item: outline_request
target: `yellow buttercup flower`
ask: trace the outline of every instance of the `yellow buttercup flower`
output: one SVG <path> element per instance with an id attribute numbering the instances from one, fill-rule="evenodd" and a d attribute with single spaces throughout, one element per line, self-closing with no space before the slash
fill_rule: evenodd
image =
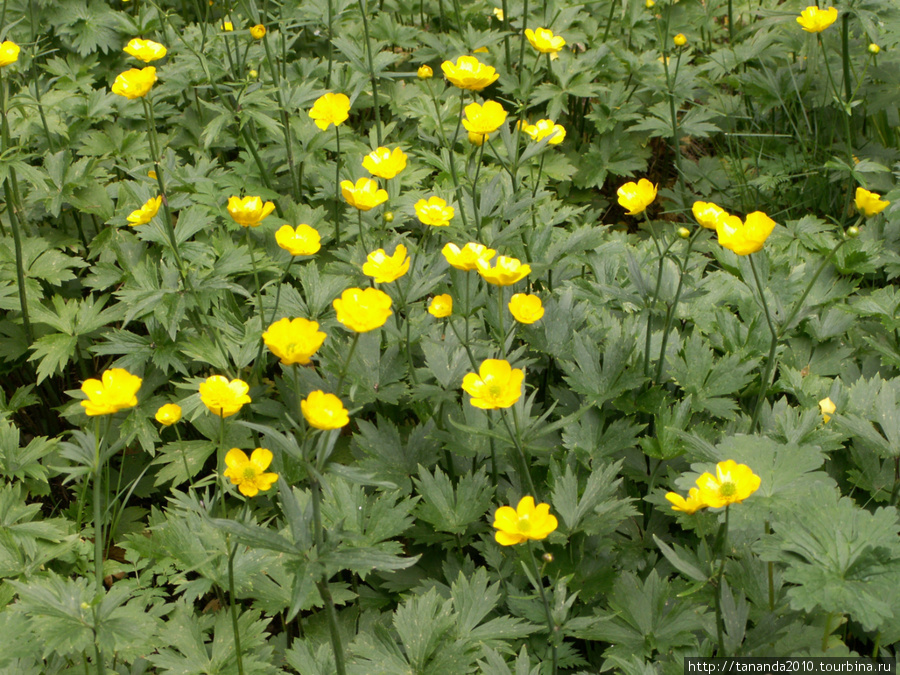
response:
<path id="1" fill-rule="evenodd" d="M 162 202 L 162 197 L 158 196 L 155 198 L 151 198 L 138 209 L 130 213 L 126 218 L 131 226 L 137 226 L 149 223 L 152 218 L 157 214 Z"/>
<path id="2" fill-rule="evenodd" d="M 301 224 L 294 228 L 289 225 L 284 225 L 277 230 L 275 234 L 276 242 L 278 246 L 287 251 L 293 256 L 305 256 L 312 255 L 319 251 L 321 247 L 319 232 L 307 224 Z"/>
<path id="3" fill-rule="evenodd" d="M 758 211 L 748 215 L 744 223 L 736 216 L 728 216 L 722 219 L 717 223 L 716 228 L 719 244 L 739 255 L 748 255 L 762 249 L 765 241 L 774 229 L 776 223 L 764 213 Z"/>
<path id="4" fill-rule="evenodd" d="M 707 472 L 701 475 L 696 481 L 699 492 L 699 500 L 707 506 L 717 508 L 740 502 L 746 499 L 760 487 L 761 479 L 747 465 L 739 464 L 732 460 L 727 460 L 716 465 L 716 476 Z"/>
<path id="5" fill-rule="evenodd" d="M 128 99 L 134 99 L 143 97 L 147 95 L 157 80 L 155 67 L 149 66 L 139 70 L 133 68 L 123 72 L 118 75 L 111 88 L 112 93 L 123 96 Z"/>
<path id="6" fill-rule="evenodd" d="M 170 426 L 180 421 L 182 414 L 182 408 L 177 404 L 163 404 L 157 411 L 155 415 L 156 421 L 165 426 Z"/>
<path id="7" fill-rule="evenodd" d="M 489 49 L 485 46 L 483 46 L 473 50 L 474 55 L 475 54 L 482 53 L 489 53 Z"/>
<path id="8" fill-rule="evenodd" d="M 830 7 L 826 9 L 821 9 L 815 6 L 809 6 L 802 11 L 800 16 L 796 19 L 804 31 L 812 33 L 818 33 L 823 31 L 834 23 L 838 16 L 838 11 L 835 7 Z"/>
<path id="9" fill-rule="evenodd" d="M 855 205 L 858 211 L 867 218 L 877 214 L 884 210 L 891 202 L 883 199 L 876 193 L 857 187 L 855 197 Z"/>
<path id="10" fill-rule="evenodd" d="M 673 37 L 673 41 L 676 46 L 681 47 L 687 44 L 687 40 L 686 36 L 682 33 L 678 33 Z"/>
<path id="11" fill-rule="evenodd" d="M 433 70 L 430 66 L 426 65 L 421 65 L 417 70 L 417 77 L 422 80 L 429 79 L 433 77 Z"/>
<path id="12" fill-rule="evenodd" d="M 226 468 L 224 474 L 238 489 L 242 494 L 248 497 L 254 497 L 261 491 L 267 491 L 278 479 L 278 474 L 265 472 L 273 458 L 272 452 L 264 448 L 255 449 L 249 459 L 243 451 L 237 448 L 232 448 L 226 455 L 225 460 Z"/>
<path id="13" fill-rule="evenodd" d="M 385 147 L 379 147 L 364 158 L 362 163 L 363 167 L 373 175 L 385 179 L 392 179 L 405 169 L 407 164 L 407 155 L 398 147 L 392 151 Z"/>
<path id="14" fill-rule="evenodd" d="M 337 315 L 337 320 L 346 327 L 357 332 L 366 332 L 382 327 L 391 313 L 391 299 L 386 293 L 374 288 L 368 288 L 364 290 L 357 288 L 350 288 L 343 292 L 341 298 L 335 299 L 332 303 Z"/>
<path id="15" fill-rule="evenodd" d="M 327 93 L 317 99 L 309 113 L 309 117 L 314 120 L 316 125 L 323 131 L 327 129 L 329 125 L 333 124 L 338 127 L 349 118 L 350 102 L 348 97 L 341 93 L 336 94 L 332 93 Z"/>
<path id="16" fill-rule="evenodd" d="M 350 205 L 362 211 L 368 211 L 377 206 L 387 201 L 388 195 L 384 189 L 380 189 L 377 182 L 368 178 L 360 178 L 355 184 L 348 180 L 344 180 L 340 184 L 343 197 Z"/>
<path id="17" fill-rule="evenodd" d="M 512 368 L 508 361 L 500 359 L 487 359 L 480 364 L 479 373 L 467 373 L 464 377 L 462 384 L 462 389 L 471 396 L 470 402 L 475 407 L 489 410 L 494 409 L 507 408 L 515 404 L 521 396 L 524 373 L 521 369 Z"/>
<path id="18" fill-rule="evenodd" d="M 829 396 L 817 402 L 825 423 L 829 422 L 832 414 L 834 414 L 836 410 L 836 406 Z"/>
<path id="19" fill-rule="evenodd" d="M 566 131 L 562 125 L 554 123 L 551 119 L 542 119 L 537 121 L 533 126 L 527 124 L 523 127 L 523 131 L 530 136 L 533 141 L 540 141 L 547 137 L 551 137 L 548 143 L 551 145 L 558 145 L 565 139 Z"/>
<path id="20" fill-rule="evenodd" d="M 694 487 L 689 490 L 689 495 L 687 499 L 674 492 L 668 492 L 665 496 L 668 501 L 672 503 L 672 510 L 692 514 L 707 506 L 701 499 L 698 487 Z"/>
<path id="21" fill-rule="evenodd" d="M 541 503 L 535 506 L 533 497 L 525 496 L 518 503 L 516 510 L 509 506 L 501 506 L 495 513 L 493 527 L 496 528 L 495 539 L 499 544 L 506 546 L 514 545 L 531 540 L 542 540 L 558 528 L 558 522 L 555 516 L 549 514 L 549 504 Z"/>
<path id="22" fill-rule="evenodd" d="M 222 30 L 226 32 L 232 32 L 234 29 L 233 23 L 229 21 L 225 21 L 222 26 Z"/>
<path id="23" fill-rule="evenodd" d="M 495 7 L 492 12 L 493 16 L 497 18 L 497 20 L 501 21 L 501 23 L 504 19 L 504 13 L 502 8 L 497 8 Z"/>
<path id="24" fill-rule="evenodd" d="M 532 324 L 541 319 L 544 314 L 541 298 L 535 295 L 517 293 L 513 295 L 508 305 L 509 310 L 518 323 L 528 324 Z"/>
<path id="25" fill-rule="evenodd" d="M 414 206 L 415 211 L 418 218 L 423 224 L 435 227 L 441 227 L 449 225 L 455 214 L 455 210 L 453 206 L 448 206 L 445 200 L 436 196 L 431 196 L 428 200 L 420 199 Z"/>
<path id="26" fill-rule="evenodd" d="M 657 187 L 646 178 L 642 178 L 637 183 L 633 182 L 629 182 L 623 185 L 617 190 L 618 202 L 623 208 L 627 209 L 627 215 L 633 216 L 641 213 L 655 200 L 657 193 Z"/>
<path id="27" fill-rule="evenodd" d="M 565 46 L 566 42 L 561 36 L 555 36 L 551 30 L 540 27 L 534 30 L 528 29 L 525 30 L 525 35 L 531 45 L 541 53 L 557 53 Z"/>
<path id="28" fill-rule="evenodd" d="M 444 318 L 449 317 L 452 313 L 453 304 L 452 297 L 448 294 L 441 294 L 432 298 L 427 311 L 433 316 L 437 318 Z"/>
<path id="29" fill-rule="evenodd" d="M 85 380 L 80 390 L 87 395 L 88 399 L 80 402 L 88 416 L 94 416 L 112 414 L 126 408 L 134 407 L 138 403 L 136 395 L 142 384 L 142 379 L 121 368 L 114 368 L 104 372 L 99 380 L 93 378 Z"/>
<path id="30" fill-rule="evenodd" d="M 274 203 L 269 201 L 263 202 L 262 198 L 258 196 L 249 196 L 241 198 L 236 196 L 231 196 L 226 207 L 233 220 L 244 227 L 255 227 L 261 224 L 262 220 L 272 213 L 275 209 Z"/>
<path id="31" fill-rule="evenodd" d="M 497 80 L 499 75 L 494 68 L 481 63 L 475 56 L 459 56 L 455 64 L 450 61 L 443 62 L 441 67 L 448 81 L 459 88 L 479 92 Z"/>
<path id="32" fill-rule="evenodd" d="M 229 381 L 225 376 L 215 375 L 207 378 L 199 387 L 200 399 L 212 413 L 223 418 L 236 414 L 244 404 L 250 403 L 251 399 L 248 394 L 249 386 L 244 380 L 237 379 Z"/>
<path id="33" fill-rule="evenodd" d="M 272 353 L 279 358 L 283 365 L 306 365 L 322 345 L 326 337 L 324 332 L 319 331 L 319 323 L 302 318 L 292 319 L 284 318 L 270 325 L 267 331 L 262 334 L 263 341 Z"/>
<path id="34" fill-rule="evenodd" d="M 489 138 L 490 134 L 483 134 L 468 132 L 468 139 L 470 143 L 474 145 L 479 147 L 483 145 L 485 141 Z"/>
<path id="35" fill-rule="evenodd" d="M 645 5 L 647 9 L 653 8 L 656 4 L 655 0 L 646 0 Z"/>
<path id="36" fill-rule="evenodd" d="M 131 39 L 123 50 L 130 55 L 146 63 L 148 63 L 162 58 L 166 55 L 167 51 L 166 47 L 154 41 L 137 38 Z"/>
<path id="37" fill-rule="evenodd" d="M 471 133 L 480 134 L 489 134 L 495 131 L 505 122 L 507 114 L 502 105 L 492 100 L 488 100 L 482 105 L 475 103 L 471 103 L 465 107 L 465 116 L 462 122 L 463 126 Z"/>
<path id="38" fill-rule="evenodd" d="M 0 44 L 0 67 L 4 67 L 17 61 L 20 51 L 20 47 L 12 41 L 6 40 Z"/>
<path id="39" fill-rule="evenodd" d="M 504 256 L 499 256 L 495 261 L 493 268 L 488 260 L 481 258 L 476 261 L 476 268 L 480 276 L 486 281 L 491 284 L 501 286 L 509 286 L 519 281 L 529 274 L 531 270 L 529 264 L 522 264 L 517 258 Z"/>
<path id="40" fill-rule="evenodd" d="M 266 35 L 267 31 L 264 25 L 258 24 L 253 26 L 248 30 L 253 38 L 259 40 L 263 38 Z"/>
<path id="41" fill-rule="evenodd" d="M 467 271 L 476 270 L 478 261 L 483 260 L 486 262 L 492 259 L 495 255 L 496 251 L 488 248 L 482 244 L 473 242 L 469 242 L 461 249 L 456 245 L 452 243 L 446 244 L 442 249 L 442 254 L 450 265 L 455 268 L 460 270 Z"/>
<path id="42" fill-rule="evenodd" d="M 332 430 L 341 428 L 349 423 L 349 416 L 340 399 L 333 394 L 318 390 L 310 393 L 308 397 L 301 401 L 301 412 L 309 425 L 319 430 Z"/>
<path id="43" fill-rule="evenodd" d="M 694 201 L 692 208 L 693 214 L 698 223 L 705 228 L 710 229 L 716 229 L 718 223 L 729 215 L 726 211 L 714 203 L 710 202 Z"/>
<path id="44" fill-rule="evenodd" d="M 403 276 L 410 268 L 410 259 L 407 254 L 407 248 L 402 244 L 398 244 L 393 255 L 388 257 L 384 249 L 379 249 L 368 254 L 367 261 L 363 266 L 362 270 L 364 274 L 373 278 L 376 283 L 390 283 Z"/>

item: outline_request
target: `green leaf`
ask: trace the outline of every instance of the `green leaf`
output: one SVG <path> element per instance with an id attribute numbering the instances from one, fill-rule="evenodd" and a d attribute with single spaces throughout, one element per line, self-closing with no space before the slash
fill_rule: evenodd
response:
<path id="1" fill-rule="evenodd" d="M 433 474 L 420 465 L 418 479 L 413 478 L 417 491 L 422 497 L 422 501 L 416 508 L 417 517 L 433 525 L 437 530 L 458 535 L 464 533 L 471 524 L 481 521 L 489 509 L 493 496 L 494 490 L 483 468 L 476 473 L 468 472 L 460 478 L 455 487 L 439 467 L 435 467 Z"/>

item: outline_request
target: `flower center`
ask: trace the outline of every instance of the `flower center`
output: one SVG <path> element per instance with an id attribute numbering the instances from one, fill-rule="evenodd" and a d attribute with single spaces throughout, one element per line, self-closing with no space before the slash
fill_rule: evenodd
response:
<path id="1" fill-rule="evenodd" d="M 737 486 L 732 482 L 725 482 L 721 484 L 719 492 L 722 497 L 730 497 L 735 495 L 737 491 Z"/>
<path id="2" fill-rule="evenodd" d="M 253 466 L 249 465 L 243 469 L 243 478 L 246 480 L 253 480 L 257 474 L 256 470 Z"/>
<path id="3" fill-rule="evenodd" d="M 526 534 L 530 532 L 532 528 L 528 514 L 524 516 L 520 516 L 518 522 L 518 527 L 519 533 Z"/>
<path id="4" fill-rule="evenodd" d="M 497 399 L 501 397 L 503 393 L 503 386 L 499 383 L 495 381 L 490 381 L 492 382 L 486 383 L 486 398 L 493 399 Z"/>

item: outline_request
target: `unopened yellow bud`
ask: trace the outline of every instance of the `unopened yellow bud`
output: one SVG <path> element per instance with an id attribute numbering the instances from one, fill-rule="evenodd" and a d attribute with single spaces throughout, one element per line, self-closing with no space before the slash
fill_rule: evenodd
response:
<path id="1" fill-rule="evenodd" d="M 689 230 L 685 227 L 680 227 L 677 231 L 678 236 L 683 239 L 687 239 L 689 238 L 691 234 Z"/>
<path id="2" fill-rule="evenodd" d="M 880 53 L 881 49 L 876 43 L 870 43 L 868 47 L 868 52 L 874 55 Z"/>
<path id="3" fill-rule="evenodd" d="M 687 38 L 682 32 L 674 36 L 673 41 L 676 46 L 681 47 L 687 44 Z"/>
<path id="4" fill-rule="evenodd" d="M 388 211 L 383 214 L 383 217 L 384 221 L 389 223 L 393 222 L 394 218 L 394 216 L 393 212 Z"/>

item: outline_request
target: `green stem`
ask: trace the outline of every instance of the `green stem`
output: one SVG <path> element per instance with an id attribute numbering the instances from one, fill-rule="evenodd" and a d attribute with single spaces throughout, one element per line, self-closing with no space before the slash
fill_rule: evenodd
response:
<path id="1" fill-rule="evenodd" d="M 785 321 L 781 323 L 782 327 L 778 337 L 783 336 L 783 332 L 789 329 L 792 322 L 797 314 L 802 309 L 803 304 L 816 281 L 826 265 L 831 259 L 840 247 L 849 240 L 845 238 L 839 241 L 831 250 L 823 260 L 810 280 L 800 298 Z M 861 215 L 856 223 L 857 227 L 863 219 Z"/>
<path id="2" fill-rule="evenodd" d="M 348 351 L 347 356 L 342 366 L 336 388 L 335 387 L 336 394 L 339 398 L 341 395 L 341 389 L 345 379 L 351 361 L 356 349 L 359 339 L 360 333 L 354 332 L 350 347 Z"/>
<path id="3" fill-rule="evenodd" d="M 753 433 L 756 427 L 763 403 L 768 390 L 769 383 L 775 364 L 775 355 L 779 339 L 779 335 L 774 327 L 764 291 L 756 269 L 753 254 L 749 254 L 750 265 L 764 311 L 765 316 L 772 338 L 764 372 L 760 384 L 760 388 L 747 434 Z"/>
<path id="4" fill-rule="evenodd" d="M 662 340 L 654 383 L 659 383 L 662 376 L 664 367 L 666 350 L 670 329 L 675 316 L 676 310 L 679 302 L 688 263 L 693 245 L 698 235 L 702 230 L 698 228 L 691 237 L 688 242 L 684 258 L 680 265 L 680 269 L 681 273 L 672 305 L 668 308 L 662 337 Z"/>
<path id="5" fill-rule="evenodd" d="M 773 561 L 768 561 L 767 566 L 768 596 L 769 607 L 770 611 L 774 612 L 775 604 L 774 575 L 774 565 Z M 764 523 L 764 530 L 767 535 L 771 534 L 771 527 L 769 522 L 767 519 Z"/>
<path id="6" fill-rule="evenodd" d="M 504 286 L 498 286 L 498 323 L 499 351 L 501 358 L 505 358 L 505 338 L 506 336 L 504 328 L 505 319 L 504 304 Z"/>
<path id="7" fill-rule="evenodd" d="M 513 415 L 516 426 L 515 433 L 505 415 L 505 409 L 499 409 L 501 420 L 503 421 L 517 454 L 518 462 L 521 467 L 520 471 L 524 475 L 520 476 L 525 479 L 530 493 L 537 499 L 537 493 L 526 456 L 520 442 L 518 431 L 518 425 L 514 413 Z"/>
<path id="8" fill-rule="evenodd" d="M 242 652 L 238 619 L 237 600 L 235 596 L 233 562 L 237 549 L 238 544 L 230 547 L 230 535 L 227 535 L 226 541 L 226 545 L 230 550 L 228 558 L 228 580 L 229 586 L 230 608 L 235 646 L 235 651 L 238 671 L 239 675 L 244 675 Z"/>
<path id="9" fill-rule="evenodd" d="M 486 138 L 480 147 L 476 168 L 472 184 L 472 192 L 471 190 L 476 230 L 479 241 L 481 237 L 481 220 L 478 203 L 477 184 L 480 173 L 484 152 Z"/>
<path id="10" fill-rule="evenodd" d="M 828 646 L 828 640 L 831 633 L 831 622 L 835 612 L 829 612 L 826 618 L 823 634 L 821 647 L 823 652 L 827 652 Z"/>
<path id="11" fill-rule="evenodd" d="M 725 656 L 724 637 L 724 624 L 721 605 L 722 587 L 722 582 L 727 552 L 727 540 L 729 521 L 730 505 L 726 505 L 725 517 L 721 537 L 717 537 L 721 542 L 722 547 L 721 556 L 721 561 L 716 576 L 715 603 L 716 625 L 718 645 L 718 650 L 716 655 L 719 657 Z"/>
<path id="12" fill-rule="evenodd" d="M 646 377 L 649 377 L 650 363 L 650 354 L 652 331 L 652 325 L 653 313 L 656 307 L 660 291 L 665 258 L 674 242 L 674 238 L 663 250 L 660 246 L 659 241 L 653 229 L 652 224 L 645 209 L 644 215 L 650 234 L 658 253 L 658 266 L 656 283 L 652 299 L 648 305 L 648 311 L 645 342 L 644 363 L 644 367 L 643 371 Z"/>
<path id="13" fill-rule="evenodd" d="M 333 39 L 333 14 L 334 16 L 333 4 L 334 0 L 327 0 L 328 43 L 328 62 L 326 79 L 325 84 L 325 89 L 330 89 L 333 64 L 333 56 L 334 52 Z"/>
<path id="14" fill-rule="evenodd" d="M 551 675 L 556 675 L 558 670 L 558 661 L 557 630 L 552 615 L 550 607 L 542 581 L 542 576 L 539 571 L 535 560 L 530 541 L 529 540 L 525 556 L 530 564 L 532 573 L 537 586 L 544 610 L 547 624 L 548 636 L 551 645 L 552 653 L 552 666 Z"/>
<path id="15" fill-rule="evenodd" d="M 358 224 L 359 240 L 360 244 L 363 249 L 363 254 L 366 255 L 369 250 L 364 236 L 364 232 L 362 220 L 362 211 L 359 209 L 357 209 L 358 220 Z"/>
<path id="16" fill-rule="evenodd" d="M 341 194 L 340 181 L 341 160 L 339 127 L 334 124 L 336 141 L 335 192 L 335 198 L 333 212 L 333 217 L 335 229 L 335 245 L 340 247 L 340 238 L 341 232 L 340 227 L 339 210 Z M 331 1 L 329 0 L 329 8 Z"/>
<path id="17" fill-rule="evenodd" d="M 727 16 L 729 32 L 729 43 L 733 45 L 734 44 L 733 11 L 733 0 L 728 0 L 727 12 Z"/>
<path id="18" fill-rule="evenodd" d="M 373 56 L 368 24 L 366 0 L 358 0 L 362 18 L 366 46 L 367 62 L 373 93 L 373 100 L 375 119 L 376 133 L 376 137 L 379 147 L 382 146 L 382 130 L 377 83 L 377 79 L 374 70 Z"/>
<path id="19" fill-rule="evenodd" d="M 850 12 L 844 12 L 842 16 L 842 54 L 843 70 L 845 97 L 848 105 L 852 98 L 852 90 L 849 57 L 849 26 Z"/>
<path id="20" fill-rule="evenodd" d="M 104 589 L 103 582 L 103 547 L 104 539 L 103 528 L 102 493 L 101 448 L 100 419 L 98 415 L 95 419 L 95 446 L 93 485 L 94 562 L 95 582 L 95 592 L 98 599 L 92 609 L 95 622 L 94 636 L 95 642 L 95 655 L 97 671 L 101 675 L 105 672 L 104 660 L 96 631 L 97 615 L 97 603 Z"/>
<path id="21" fill-rule="evenodd" d="M 259 313 L 261 336 L 266 330 L 262 294 L 257 265 L 253 248 L 250 236 L 250 230 L 248 226 L 245 230 L 245 242 L 248 248 L 250 255 L 257 299 L 259 306 Z M 262 363 L 262 359 L 257 359 L 254 366 L 254 371 L 257 376 L 259 375 L 259 369 Z M 260 341 L 262 340 L 260 335 Z"/>
<path id="22" fill-rule="evenodd" d="M 280 112 L 284 140 L 293 197 L 296 202 L 300 201 L 302 189 L 297 178 L 294 161 L 292 133 L 290 131 L 290 120 L 284 100 L 278 70 L 268 40 L 268 34 L 264 34 L 262 41 L 267 56 L 266 63 L 272 77 Z"/>

